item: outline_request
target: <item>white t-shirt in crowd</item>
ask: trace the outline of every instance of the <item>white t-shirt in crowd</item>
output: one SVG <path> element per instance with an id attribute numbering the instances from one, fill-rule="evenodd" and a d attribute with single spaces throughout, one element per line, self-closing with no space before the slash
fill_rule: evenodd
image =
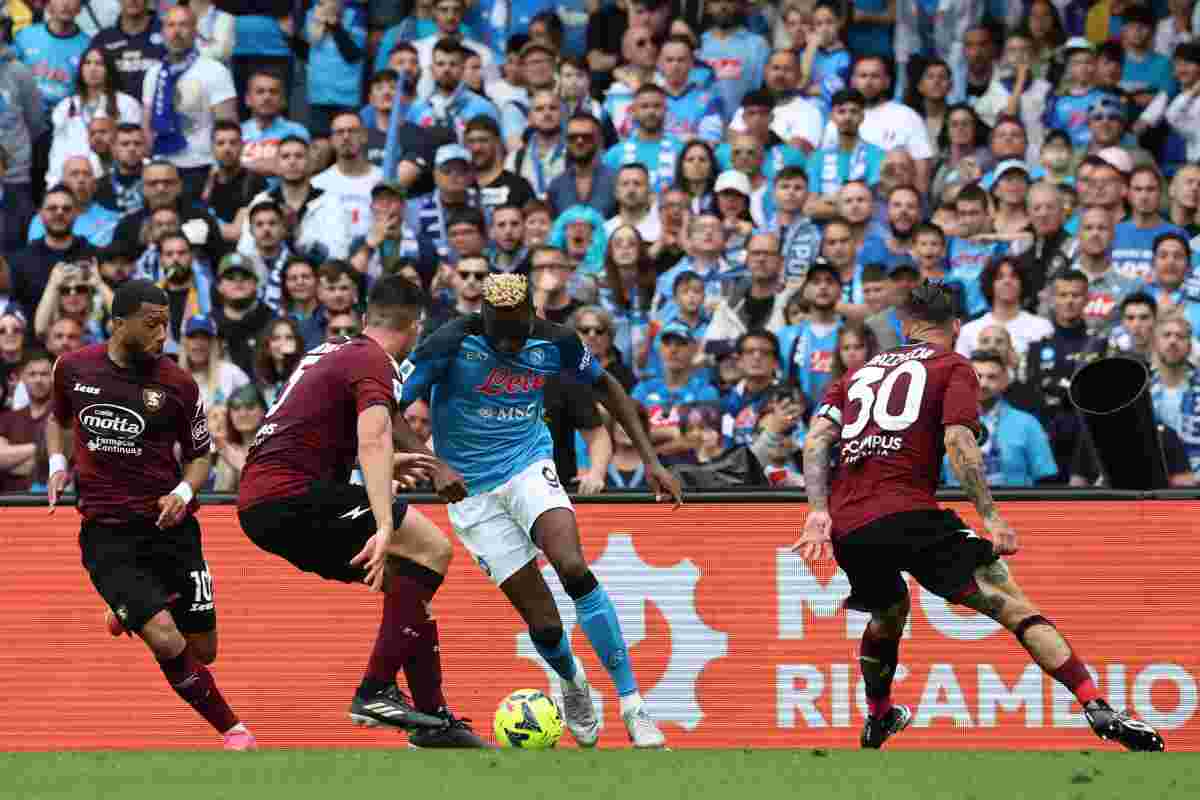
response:
<path id="1" fill-rule="evenodd" d="M 899 148 L 907 151 L 914 160 L 933 159 L 934 152 L 924 120 L 912 108 L 893 101 L 887 101 L 866 111 L 864 121 L 859 130 L 861 139 L 888 151 Z M 825 127 L 823 147 L 836 147 L 838 131 L 831 120 Z"/>
<path id="2" fill-rule="evenodd" d="M 661 236 L 662 231 L 661 220 L 656 204 L 650 206 L 649 212 L 635 227 L 645 244 L 655 243 Z M 619 227 L 626 224 L 623 218 L 618 214 L 605 222 L 604 228 L 606 236 L 610 236 Z"/>
<path id="3" fill-rule="evenodd" d="M 806 139 L 814 150 L 821 146 L 823 116 L 816 104 L 807 98 L 798 96 L 773 110 L 770 129 L 786 143 L 790 143 L 796 138 Z M 743 114 L 739 108 L 738 115 Z"/>
<path id="4" fill-rule="evenodd" d="M 232 74 L 225 64 L 202 56 L 181 76 L 176 88 L 176 109 L 183 117 L 183 133 L 187 141 L 187 148 L 165 159 L 182 169 L 208 166 L 214 163 L 211 145 L 212 133 L 216 119 L 212 110 L 214 106 L 237 97 Z M 146 72 L 142 90 L 142 102 L 147 114 L 152 120 L 155 90 L 163 64 L 157 61 Z"/>
<path id="5" fill-rule="evenodd" d="M 1014 349 L 1023 363 L 1027 356 L 1029 346 L 1034 342 L 1053 335 L 1054 331 L 1053 325 L 1049 320 L 1022 310 L 1016 318 L 1003 324 L 1012 339 Z M 981 317 L 964 325 L 961 330 L 955 348 L 958 353 L 968 358 L 976 348 L 980 332 L 988 326 L 999 324 L 992 313 L 988 312 Z"/>
<path id="6" fill-rule="evenodd" d="M 352 177 L 344 175 L 336 163 L 310 180 L 313 186 L 335 195 L 341 199 L 351 237 L 366 236 L 369 231 L 371 198 L 371 191 L 383 178 L 382 169 L 372 165 L 364 175 Z"/>

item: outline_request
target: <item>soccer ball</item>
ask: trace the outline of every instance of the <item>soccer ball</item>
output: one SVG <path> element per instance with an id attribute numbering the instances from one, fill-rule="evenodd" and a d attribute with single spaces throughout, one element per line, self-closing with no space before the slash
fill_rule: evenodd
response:
<path id="1" fill-rule="evenodd" d="M 494 716 L 494 735 L 499 746 L 535 750 L 554 748 L 563 733 L 564 723 L 557 704 L 543 692 L 535 689 L 520 689 L 512 693 L 501 702 Z"/>

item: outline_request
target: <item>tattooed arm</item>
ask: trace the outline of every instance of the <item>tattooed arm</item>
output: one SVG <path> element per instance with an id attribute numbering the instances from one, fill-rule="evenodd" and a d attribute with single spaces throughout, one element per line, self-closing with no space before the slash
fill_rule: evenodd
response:
<path id="1" fill-rule="evenodd" d="M 828 507 L 830 464 L 831 449 L 840 432 L 840 426 L 825 417 L 817 417 L 805 438 L 803 464 L 806 492 L 811 509 L 817 511 L 827 511 Z"/>
<path id="2" fill-rule="evenodd" d="M 831 534 L 832 530 L 832 520 L 828 510 L 830 474 L 830 452 L 833 444 L 840 434 L 840 425 L 825 416 L 816 416 L 805 440 L 803 463 L 809 510 L 802 537 L 794 543 L 791 549 L 807 560 L 826 559 L 832 556 Z"/>
<path id="3" fill-rule="evenodd" d="M 987 529 L 993 538 L 997 554 L 1006 555 L 1017 552 L 1017 536 L 1005 520 L 1000 516 L 987 484 L 983 457 L 973 431 L 964 425 L 952 425 L 945 430 L 944 442 L 951 468 L 969 498 L 982 518 Z"/>

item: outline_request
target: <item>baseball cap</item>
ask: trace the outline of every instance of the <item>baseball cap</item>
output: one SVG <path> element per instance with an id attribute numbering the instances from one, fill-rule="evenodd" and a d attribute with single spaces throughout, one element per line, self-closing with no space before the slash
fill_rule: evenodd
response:
<path id="1" fill-rule="evenodd" d="M 1089 40 L 1081 36 L 1077 36 L 1069 38 L 1062 48 L 1062 53 L 1066 56 L 1078 51 L 1095 52 L 1095 48 Z"/>
<path id="2" fill-rule="evenodd" d="M 218 265 L 218 277 L 224 277 L 228 272 L 235 271 L 239 271 L 247 273 L 257 278 L 257 273 L 249 259 L 240 253 L 234 252 L 226 255 L 221 259 Z"/>
<path id="3" fill-rule="evenodd" d="M 674 321 L 665 325 L 660 332 L 660 338 L 664 340 L 669 336 L 671 336 L 682 339 L 690 343 L 695 341 L 695 336 L 691 330 L 682 322 Z"/>
<path id="4" fill-rule="evenodd" d="M 403 185 L 398 181 L 394 180 L 380 182 L 373 187 L 371 193 L 372 198 L 384 192 L 390 192 L 402 199 L 407 199 L 407 191 Z"/>
<path id="5" fill-rule="evenodd" d="M 217 327 L 215 322 L 211 317 L 203 315 L 197 315 L 189 318 L 184 325 L 183 335 L 186 337 L 201 333 L 215 337 L 217 334 Z"/>
<path id="6" fill-rule="evenodd" d="M 447 144 L 441 146 L 437 151 L 435 159 L 435 166 L 439 167 L 456 160 L 460 160 L 471 164 L 471 159 L 469 153 L 462 145 L 456 144 Z"/>
<path id="7" fill-rule="evenodd" d="M 726 170 L 720 174 L 715 184 L 714 193 L 719 193 L 726 190 L 736 191 L 750 198 L 752 192 L 751 185 L 748 177 L 744 174 L 735 170 Z"/>
<path id="8" fill-rule="evenodd" d="M 116 260 L 122 260 L 137 261 L 142 251 L 131 241 L 115 237 L 108 245 L 101 249 L 98 255 L 98 259 L 101 263 Z"/>
<path id="9" fill-rule="evenodd" d="M 1099 151 L 1096 155 L 1119 172 L 1126 175 L 1130 174 L 1133 170 L 1134 166 L 1132 158 L 1127 151 L 1119 147 L 1110 147 Z"/>
<path id="10" fill-rule="evenodd" d="M 1007 172 L 1014 170 L 1020 171 L 1028 178 L 1030 175 L 1030 171 L 1027 165 L 1022 161 L 1018 159 L 1007 159 L 997 164 L 993 171 L 997 180 Z"/>
<path id="11" fill-rule="evenodd" d="M 1126 109 L 1123 103 L 1115 97 L 1110 95 L 1105 94 L 1095 100 L 1089 108 L 1089 120 L 1094 118 L 1115 115 L 1119 117 L 1124 122 L 1126 118 Z"/>
<path id="12" fill-rule="evenodd" d="M 1153 11 L 1148 7 L 1144 5 L 1133 4 L 1125 9 L 1121 14 L 1125 24 L 1135 23 L 1142 24 L 1154 30 L 1156 22 Z"/>
<path id="13" fill-rule="evenodd" d="M 908 272 L 915 276 L 919 276 L 919 270 L 914 262 L 906 258 L 890 265 L 887 274 L 889 278 L 893 277 L 902 272 Z"/>
<path id="14" fill-rule="evenodd" d="M 816 272 L 825 272 L 833 276 L 838 283 L 842 283 L 840 271 L 830 262 L 823 257 L 819 257 L 813 261 L 806 274 L 806 280 Z"/>

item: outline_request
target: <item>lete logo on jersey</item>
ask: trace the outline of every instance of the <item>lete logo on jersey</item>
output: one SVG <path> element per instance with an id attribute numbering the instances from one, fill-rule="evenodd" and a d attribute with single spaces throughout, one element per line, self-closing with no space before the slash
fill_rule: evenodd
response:
<path id="1" fill-rule="evenodd" d="M 492 369 L 483 383 L 475 386 L 475 390 L 489 396 L 504 394 L 528 393 L 542 389 L 545 384 L 545 376 L 528 372 L 515 372 L 503 367 Z"/>

